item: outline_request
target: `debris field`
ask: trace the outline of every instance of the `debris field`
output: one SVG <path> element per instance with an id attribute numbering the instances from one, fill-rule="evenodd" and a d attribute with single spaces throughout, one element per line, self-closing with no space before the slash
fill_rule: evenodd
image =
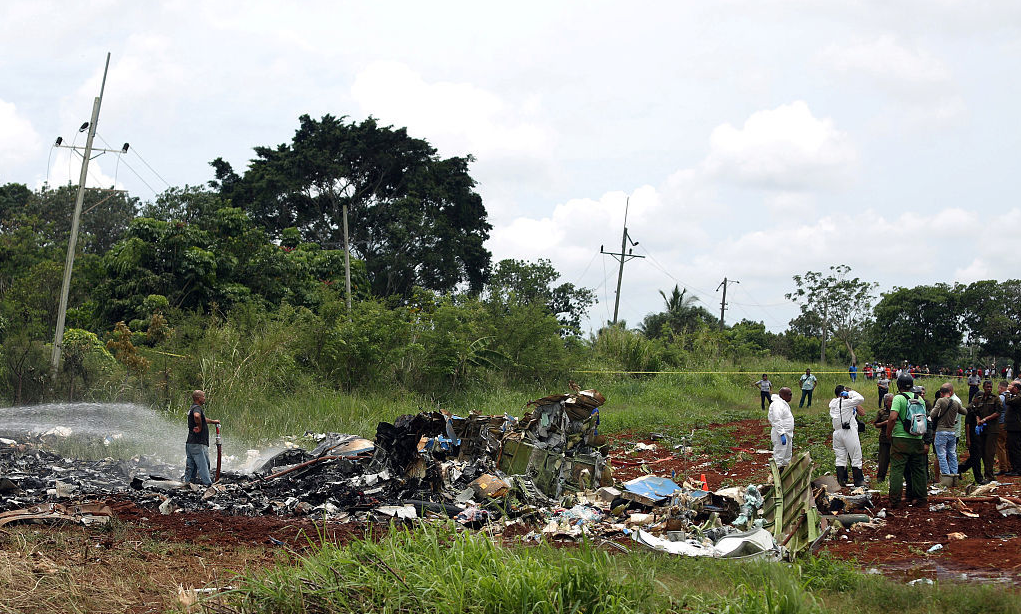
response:
<path id="1" fill-rule="evenodd" d="M 1021 578 L 1021 484 L 1003 482 L 968 493 L 961 487 L 932 489 L 928 506 L 888 512 L 879 492 L 841 487 L 829 476 L 814 481 L 810 455 L 801 453 L 781 475 L 762 446 L 765 421 L 749 420 L 710 426 L 730 430 L 734 443 L 725 461 L 683 439 L 657 434 L 622 433 L 610 439 L 599 432 L 599 409 L 606 400 L 595 390 L 574 390 L 529 402 L 523 418 L 473 414 L 463 417 L 440 411 L 402 416 L 392 423 L 379 423 L 374 440 L 336 433 L 321 434 L 314 450 L 288 449 L 257 461 L 251 473 L 224 472 L 211 488 L 184 484 L 177 479 L 180 469 L 146 459 L 86 461 L 64 458 L 35 442 L 0 441 L 0 523 L 75 523 L 100 526 L 115 516 L 163 539 L 214 544 L 267 544 L 299 550 L 318 538 L 340 542 L 418 519 L 451 519 L 468 530 L 481 529 L 506 543 L 573 542 L 585 537 L 618 549 L 646 548 L 677 555 L 781 560 L 809 550 L 858 560 L 865 568 L 896 577 L 999 580 L 1016 584 Z"/>

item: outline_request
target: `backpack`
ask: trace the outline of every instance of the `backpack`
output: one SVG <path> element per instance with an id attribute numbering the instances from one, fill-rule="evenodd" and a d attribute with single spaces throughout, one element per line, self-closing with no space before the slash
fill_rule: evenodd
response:
<path id="1" fill-rule="evenodd" d="M 902 425 L 906 433 L 915 436 L 922 436 L 926 434 L 927 430 L 927 414 L 924 402 L 917 397 L 913 398 L 908 397 L 906 393 L 900 393 L 909 402 L 902 421 Z"/>

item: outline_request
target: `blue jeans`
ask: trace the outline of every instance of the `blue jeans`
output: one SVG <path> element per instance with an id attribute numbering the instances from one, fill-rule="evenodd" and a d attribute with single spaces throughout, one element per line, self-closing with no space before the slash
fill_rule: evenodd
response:
<path id="1" fill-rule="evenodd" d="M 808 401 L 808 406 L 811 407 L 813 390 L 802 389 L 802 394 L 799 403 L 799 408 L 803 407 L 805 402 L 806 396 Z"/>
<path id="2" fill-rule="evenodd" d="M 937 431 L 935 434 L 934 444 L 941 474 L 944 475 L 956 475 L 958 471 L 957 438 L 956 433 L 952 431 Z"/>
<path id="3" fill-rule="evenodd" d="M 207 486 L 213 484 L 210 475 L 210 466 L 207 452 L 208 446 L 201 444 L 186 444 L 186 469 L 184 479 L 185 482 L 197 482 Z"/>

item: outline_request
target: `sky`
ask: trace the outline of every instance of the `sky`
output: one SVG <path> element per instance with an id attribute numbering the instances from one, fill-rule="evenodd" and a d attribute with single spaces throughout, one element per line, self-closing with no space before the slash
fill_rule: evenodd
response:
<path id="1" fill-rule="evenodd" d="M 89 185 L 126 189 L 145 202 L 170 186 L 200 185 L 213 178 L 209 161 L 221 156 L 243 172 L 254 148 L 290 142 L 301 114 L 373 117 L 427 140 L 444 156 L 474 155 L 472 170 L 493 226 L 488 246 L 497 260 L 549 258 L 565 281 L 596 290 L 598 301 L 584 327 L 594 329 L 613 317 L 617 262 L 599 250 L 619 251 L 625 212 L 636 256 L 624 268 L 619 317 L 633 327 L 664 306 L 661 295 L 678 284 L 718 314 L 723 278 L 740 281 L 728 287 L 728 324 L 747 317 L 779 333 L 799 311 L 784 295 L 795 288 L 791 276 L 846 263 L 855 277 L 879 283 L 880 291 L 923 284 L 1017 278 L 1014 235 L 1021 229 L 1017 153 L 1021 145 L 1021 2 L 977 0 L 676 0 L 660 2 L 265 2 L 121 1 L 67 2 L 0 0 L 0 183 L 77 183 L 80 165 L 53 141 L 84 145 L 78 126 L 89 119 L 108 51 L 112 56 L 95 145 L 115 149 L 130 141 L 128 155 L 104 154 L 91 162 Z"/>

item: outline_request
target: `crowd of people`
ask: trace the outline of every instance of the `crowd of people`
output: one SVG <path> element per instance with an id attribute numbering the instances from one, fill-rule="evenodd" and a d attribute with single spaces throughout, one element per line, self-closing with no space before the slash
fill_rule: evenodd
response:
<path id="1" fill-rule="evenodd" d="M 866 362 L 860 370 L 853 361 L 847 370 L 852 383 L 856 382 L 859 372 L 866 380 L 878 380 L 884 378 L 888 380 L 896 379 L 903 373 L 907 373 L 914 378 L 935 376 L 945 378 L 956 378 L 960 380 L 976 378 L 980 381 L 997 377 L 1010 381 L 1014 378 L 1014 369 L 1012 365 L 1007 365 L 997 369 L 995 365 L 982 367 L 963 367 L 959 365 L 955 367 L 942 366 L 932 370 L 928 365 L 905 364 L 900 367 L 879 362 Z"/>
<path id="2" fill-rule="evenodd" d="M 861 438 L 874 429 L 878 435 L 879 452 L 876 481 L 889 480 L 889 506 L 899 508 L 906 493 L 907 502 L 919 505 L 926 503 L 928 484 L 946 476 L 955 482 L 970 469 L 976 484 L 985 484 L 1001 476 L 1021 477 L 1021 379 L 1002 378 L 994 394 L 992 377 L 999 375 L 995 370 L 961 369 L 960 378 L 968 377 L 969 395 L 967 403 L 956 395 L 953 381 L 942 382 L 931 399 L 907 364 L 899 369 L 866 364 L 865 377 L 876 382 L 878 396 L 878 411 L 868 428 L 864 395 L 849 385 L 837 385 L 828 407 L 833 429 L 832 441 L 837 479 L 843 485 L 865 486 L 866 480 L 863 470 Z M 767 373 L 754 384 L 759 390 L 763 410 L 769 400 L 768 415 L 774 462 L 782 470 L 792 461 L 794 441 L 793 390 L 784 386 L 774 393 Z M 799 408 L 807 401 L 810 408 L 817 380 L 807 368 L 799 380 L 802 392 Z M 958 449 L 963 439 L 969 457 L 959 464 Z M 923 366 L 920 376 L 933 375 Z M 1009 367 L 1002 374 L 1012 373 Z M 930 452 L 935 458 L 929 463 Z"/>

